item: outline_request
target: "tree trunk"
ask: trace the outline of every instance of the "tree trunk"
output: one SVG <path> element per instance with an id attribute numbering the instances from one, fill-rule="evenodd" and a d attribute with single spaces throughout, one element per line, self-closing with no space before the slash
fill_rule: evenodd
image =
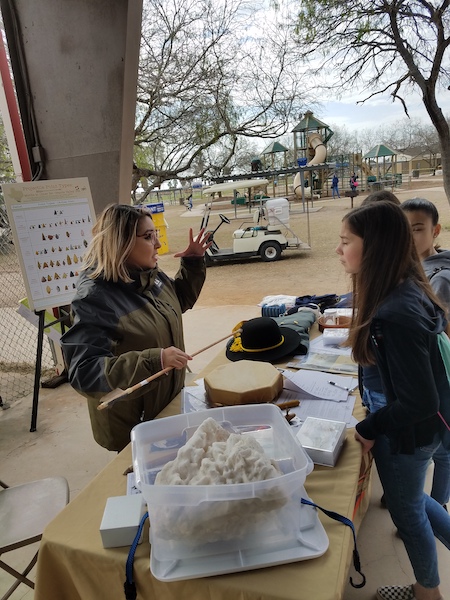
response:
<path id="1" fill-rule="evenodd" d="M 427 89 L 423 95 L 423 101 L 431 120 L 436 129 L 439 139 L 441 150 L 441 163 L 443 174 L 443 187 L 450 205 L 450 132 L 449 125 L 436 101 L 434 90 Z"/>
<path id="2" fill-rule="evenodd" d="M 441 147 L 441 164 L 443 172 L 443 182 L 444 188 L 447 198 L 450 204 L 450 136 L 449 131 L 447 126 L 447 131 L 442 134 L 438 131 Z"/>

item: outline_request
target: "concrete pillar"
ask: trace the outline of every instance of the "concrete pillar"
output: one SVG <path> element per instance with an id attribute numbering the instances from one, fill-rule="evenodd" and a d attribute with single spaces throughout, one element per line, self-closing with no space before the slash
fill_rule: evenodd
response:
<path id="1" fill-rule="evenodd" d="M 36 132 L 44 157 L 43 179 L 55 179 L 88 176 L 96 212 L 113 202 L 129 203 L 131 190 L 137 76 L 143 0 L 41 0 L 32 3 L 28 0 L 0 0 L 18 93 L 22 117 L 27 140 Z M 17 40 L 13 40 L 14 12 L 17 18 L 35 117 L 35 130 L 26 117 L 26 101 L 23 96 L 23 85 L 19 82 Z"/>

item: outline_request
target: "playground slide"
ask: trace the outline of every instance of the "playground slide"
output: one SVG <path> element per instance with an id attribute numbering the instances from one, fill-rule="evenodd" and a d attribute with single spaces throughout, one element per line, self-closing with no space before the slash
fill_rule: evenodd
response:
<path id="1" fill-rule="evenodd" d="M 308 146 L 313 149 L 315 153 L 313 157 L 307 164 L 307 166 L 311 166 L 324 163 L 327 155 L 326 147 L 323 142 L 321 136 L 317 133 L 312 133 L 308 138 Z"/>
<path id="2" fill-rule="evenodd" d="M 293 190 L 295 194 L 298 198 L 302 198 L 302 188 L 300 180 L 300 174 L 296 173 L 293 184 Z M 306 186 L 304 187 L 305 197 L 316 199 L 318 199 L 321 197 L 313 191 L 311 187 Z"/>
<path id="3" fill-rule="evenodd" d="M 364 163 L 361 163 L 360 167 L 362 171 L 366 176 L 370 176 L 373 175 L 372 169 L 369 167 L 367 163 L 363 162 Z"/>
<path id="4" fill-rule="evenodd" d="M 308 146 L 315 151 L 314 157 L 308 162 L 306 166 L 312 166 L 324 163 L 327 155 L 326 147 L 323 143 L 321 136 L 317 133 L 312 133 L 308 138 Z M 302 191 L 300 181 L 300 175 L 298 172 L 294 178 L 293 186 L 295 195 L 300 198 L 302 197 Z M 305 196 L 312 198 L 319 198 L 320 196 L 314 193 L 310 187 L 304 187 Z"/>
<path id="5" fill-rule="evenodd" d="M 354 156 L 354 163 L 357 167 L 361 169 L 361 170 L 366 176 L 370 176 L 375 175 L 367 162 L 361 160 L 360 156 Z"/>

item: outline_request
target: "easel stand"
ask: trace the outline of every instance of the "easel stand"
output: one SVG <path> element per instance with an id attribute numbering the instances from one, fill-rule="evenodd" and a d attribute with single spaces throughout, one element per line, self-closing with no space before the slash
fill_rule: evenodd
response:
<path id="1" fill-rule="evenodd" d="M 36 430 L 40 376 L 41 376 L 43 341 L 44 330 L 56 323 L 61 323 L 61 332 L 64 333 L 61 307 L 69 306 L 72 301 L 76 287 L 74 283 L 82 265 L 84 251 L 92 238 L 92 227 L 95 222 L 95 212 L 87 176 L 75 178 L 17 182 L 2 185 L 2 192 L 26 291 L 28 311 L 34 311 L 38 324 L 38 334 L 31 428 L 32 432 Z M 54 307 L 56 320 L 52 324 L 45 323 L 44 308 Z M 69 286 L 69 279 L 62 285 L 60 279 L 72 278 L 73 283 Z"/>
<path id="2" fill-rule="evenodd" d="M 64 315 L 62 309 L 58 309 L 59 317 L 50 323 L 45 324 L 45 310 L 35 311 L 35 313 L 38 317 L 38 332 L 36 356 L 36 361 L 34 382 L 31 421 L 30 432 L 35 432 L 37 428 L 37 421 L 38 407 L 40 383 L 42 367 L 42 356 L 43 348 L 44 330 L 51 327 L 56 324 L 60 323 L 62 335 L 65 331 L 65 322 L 67 322 L 68 314 L 64 312 Z"/>

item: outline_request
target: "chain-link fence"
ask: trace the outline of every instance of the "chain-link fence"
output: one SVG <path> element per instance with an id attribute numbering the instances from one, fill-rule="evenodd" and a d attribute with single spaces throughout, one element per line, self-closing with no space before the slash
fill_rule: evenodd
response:
<path id="1" fill-rule="evenodd" d="M 32 392 L 34 383 L 37 341 L 37 327 L 16 312 L 20 301 L 27 296 L 16 251 L 13 241 L 6 211 L 0 197 L 0 395 L 4 406 Z M 55 374 L 55 362 L 48 339 L 45 335 L 42 358 L 42 378 Z"/>

